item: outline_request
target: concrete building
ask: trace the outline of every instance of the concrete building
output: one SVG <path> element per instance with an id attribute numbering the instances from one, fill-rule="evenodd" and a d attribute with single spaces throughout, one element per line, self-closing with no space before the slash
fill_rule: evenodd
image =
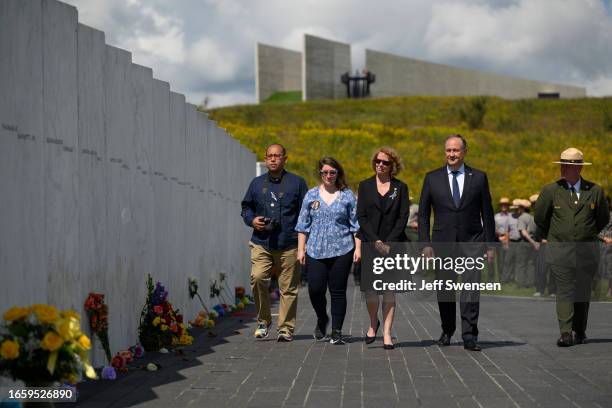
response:
<path id="1" fill-rule="evenodd" d="M 346 87 L 340 81 L 341 75 L 351 70 L 351 58 L 350 45 L 343 43 L 329 40 L 306 34 L 304 37 L 304 48 L 302 74 L 303 88 L 303 100 L 322 99 L 338 99 L 346 97 Z"/>
<path id="2" fill-rule="evenodd" d="M 365 61 L 367 69 L 376 75 L 376 82 L 371 85 L 371 95 L 376 97 L 420 95 L 443 96 L 466 96 L 483 95 L 496 96 L 509 99 L 530 98 L 575 98 L 586 97 L 586 88 L 519 78 L 429 62 L 367 49 Z M 256 93 L 258 102 L 263 101 L 275 92 L 301 89 L 303 100 L 322 99 L 341 99 L 347 97 L 346 86 L 341 81 L 342 74 L 352 72 L 350 45 L 306 34 L 304 38 L 304 53 L 256 44 Z M 298 67 L 296 62 L 301 54 L 302 65 Z M 301 85 L 296 85 L 298 76 L 301 80 Z"/>
<path id="3" fill-rule="evenodd" d="M 256 99 L 258 103 L 264 101 L 277 92 L 298 91 L 302 91 L 302 53 L 295 51 L 267 45 L 261 43 L 257 43 L 255 49 L 255 70 L 256 92 Z"/>
<path id="4" fill-rule="evenodd" d="M 586 96 L 585 88 L 524 79 L 428 62 L 377 51 L 366 49 L 366 67 L 377 75 L 377 80 L 371 87 L 372 97 L 405 96 L 409 95 L 460 96 L 490 95 L 510 99 L 548 97 L 577 98 Z"/>

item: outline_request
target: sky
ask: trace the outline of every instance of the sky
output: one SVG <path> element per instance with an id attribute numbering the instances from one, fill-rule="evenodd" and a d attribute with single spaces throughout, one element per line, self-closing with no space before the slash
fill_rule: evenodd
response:
<path id="1" fill-rule="evenodd" d="M 353 70 L 364 68 L 366 48 L 439 63 L 525 78 L 585 87 L 589 96 L 612 95 L 612 0 L 242 0 L 62 0 L 77 7 L 80 22 L 105 32 L 107 43 L 130 51 L 134 62 L 152 68 L 154 77 L 169 82 L 173 91 L 185 94 L 189 103 L 200 104 L 207 96 L 212 107 L 255 102 L 254 53 L 256 41 L 302 52 L 303 33 L 351 44 Z"/>

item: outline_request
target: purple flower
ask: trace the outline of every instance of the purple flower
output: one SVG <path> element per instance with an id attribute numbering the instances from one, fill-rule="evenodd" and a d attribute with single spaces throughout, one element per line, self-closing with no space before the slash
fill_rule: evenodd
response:
<path id="1" fill-rule="evenodd" d="M 133 347 L 133 353 L 135 358 L 142 358 L 144 354 L 144 350 L 142 346 L 139 344 L 138 344 Z"/>
<path id="2" fill-rule="evenodd" d="M 115 368 L 111 366 L 105 366 L 102 371 L 101 375 L 102 379 L 115 380 L 117 375 L 116 374 Z"/>

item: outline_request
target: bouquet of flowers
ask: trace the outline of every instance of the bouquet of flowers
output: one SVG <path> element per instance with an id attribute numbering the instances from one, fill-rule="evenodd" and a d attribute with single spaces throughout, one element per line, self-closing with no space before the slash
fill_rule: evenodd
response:
<path id="1" fill-rule="evenodd" d="M 60 311 L 53 306 L 38 304 L 29 307 L 13 307 L 6 311 L 3 316 L 4 321 L 0 328 L 0 374 L 16 380 L 21 380 L 30 386 L 41 386 L 57 382 L 64 382 L 77 383 L 82 373 L 89 378 L 98 378 L 88 359 L 88 351 L 91 346 L 90 339 L 80 331 L 80 315 L 72 310 Z"/>
<path id="2" fill-rule="evenodd" d="M 108 307 L 104 302 L 104 296 L 105 295 L 91 292 L 85 302 L 84 307 L 89 319 L 89 326 L 91 330 L 99 339 L 103 347 L 109 364 L 111 361 L 111 354 L 108 336 Z"/>
<path id="3" fill-rule="evenodd" d="M 147 299 L 142 311 L 141 316 L 139 329 L 140 341 L 146 351 L 156 351 L 163 347 L 182 345 L 188 345 L 192 343 L 193 337 L 188 334 L 187 328 L 183 321 L 183 316 L 173 309 L 172 305 L 168 300 L 168 293 L 159 281 L 154 287 L 152 278 L 149 274 L 147 281 Z"/>

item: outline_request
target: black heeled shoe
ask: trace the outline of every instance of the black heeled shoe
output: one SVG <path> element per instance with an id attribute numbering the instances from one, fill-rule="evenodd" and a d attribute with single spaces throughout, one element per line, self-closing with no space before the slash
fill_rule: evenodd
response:
<path id="1" fill-rule="evenodd" d="M 394 344 L 384 344 L 383 347 L 386 350 L 393 350 L 394 348 Z"/>
<path id="2" fill-rule="evenodd" d="M 370 344 L 374 342 L 379 328 L 380 326 L 380 322 L 377 318 L 377 325 L 376 327 L 374 336 L 371 337 L 367 335 L 367 331 L 364 340 L 366 344 Z"/>

